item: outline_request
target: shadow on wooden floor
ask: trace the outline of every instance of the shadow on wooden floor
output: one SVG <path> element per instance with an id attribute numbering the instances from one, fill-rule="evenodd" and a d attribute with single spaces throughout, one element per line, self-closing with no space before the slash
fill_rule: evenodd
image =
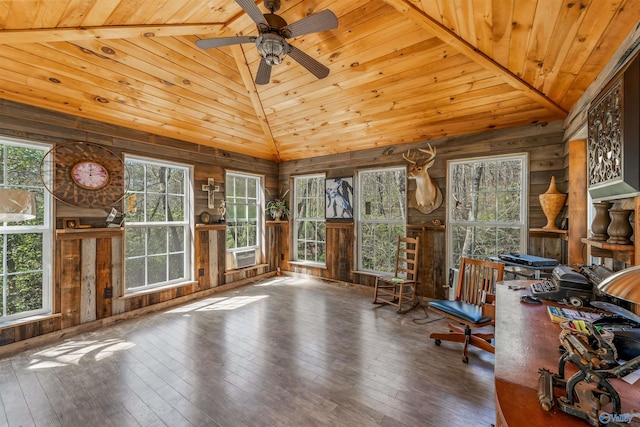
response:
<path id="1" fill-rule="evenodd" d="M 306 279 L 278 276 L 161 312 L 116 324 L 95 332 L 74 336 L 58 342 L 0 359 L 0 425 L 94 426 L 251 426 L 266 425 L 317 426 L 324 425 L 405 426 L 488 426 L 495 422 L 493 355 L 472 349 L 468 366 L 460 361 L 460 344 L 444 343 L 438 348 L 428 337 L 430 332 L 446 328 L 446 322 L 418 308 L 399 316 L 394 308 L 374 305 L 370 295 L 357 290 Z"/>

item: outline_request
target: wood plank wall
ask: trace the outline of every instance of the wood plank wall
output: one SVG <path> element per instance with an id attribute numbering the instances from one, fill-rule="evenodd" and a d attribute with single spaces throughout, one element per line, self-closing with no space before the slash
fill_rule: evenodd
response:
<path id="1" fill-rule="evenodd" d="M 447 162 L 451 160 L 522 153 L 527 153 L 529 159 L 528 200 L 529 204 L 528 221 L 529 228 L 538 228 L 546 224 L 546 219 L 540 206 L 538 195 L 547 191 L 552 176 L 555 176 L 560 191 L 566 192 L 568 177 L 568 153 L 563 142 L 564 131 L 561 122 L 535 124 L 511 129 L 490 131 L 471 135 L 430 140 L 431 145 L 437 148 L 436 162 L 430 169 L 430 175 L 439 185 L 445 201 L 441 207 L 426 215 L 411 207 L 408 212 L 408 235 L 421 235 L 423 264 L 420 274 L 422 295 L 431 298 L 440 298 L 446 295 L 447 274 L 445 270 L 446 262 L 446 227 L 432 227 L 432 221 L 437 219 L 446 225 L 446 207 L 447 193 L 446 180 Z M 294 176 L 317 173 L 325 173 L 327 178 L 354 176 L 358 170 L 364 169 L 407 165 L 401 154 L 426 146 L 427 141 L 419 143 L 391 146 L 282 163 L 280 167 L 279 181 L 281 186 L 290 185 Z M 326 269 L 292 266 L 293 271 L 336 280 L 349 276 L 351 282 L 373 287 L 373 279 L 365 274 L 356 274 L 354 270 L 346 271 L 347 267 L 356 269 L 353 243 L 344 247 L 333 247 L 341 240 L 327 228 L 327 240 L 328 256 Z M 563 262 L 566 258 L 566 243 L 557 238 L 535 236 L 529 240 L 529 254 L 554 257 Z M 337 252 L 349 254 L 347 258 L 332 259 Z M 415 189 L 415 181 L 408 180 L 408 188 L 410 192 Z M 341 225 L 331 225 L 332 229 L 341 229 Z"/>
<path id="2" fill-rule="evenodd" d="M 64 329 L 107 319 L 112 316 L 122 316 L 137 310 L 209 290 L 217 286 L 240 280 L 250 274 L 262 274 L 268 271 L 266 266 L 252 272 L 240 271 L 225 275 L 225 225 L 199 225 L 195 230 L 194 256 L 195 264 L 194 281 L 181 286 L 125 297 L 123 286 L 123 235 L 121 229 L 85 230 L 58 230 L 55 247 L 53 299 L 53 316 L 0 328 L 0 346 L 6 345 Z M 252 172 L 264 176 L 266 185 L 274 189 L 278 187 L 278 165 L 270 161 L 166 138 L 6 101 L 0 101 L 0 135 L 51 144 L 73 141 L 87 141 L 102 144 L 117 152 L 179 162 L 194 166 L 194 217 L 198 223 L 201 211 L 207 210 L 207 193 L 200 190 L 210 177 L 222 189 L 216 196 L 216 201 L 224 198 L 225 170 Z M 109 209 L 80 209 L 56 203 L 56 218 L 80 218 L 82 223 L 103 226 Z M 213 219 L 218 220 L 217 210 L 210 212 Z"/>
<path id="3" fill-rule="evenodd" d="M 212 288 L 216 284 L 229 283 L 279 268 L 339 281 L 372 285 L 371 277 L 355 273 L 355 232 L 353 223 L 329 223 L 327 230 L 328 256 L 326 269 L 311 268 L 289 263 L 291 232 L 288 221 L 267 223 L 265 235 L 265 264 L 254 272 L 240 271 L 224 274 L 224 256 L 214 248 L 224 248 L 224 230 L 215 228 L 196 229 L 197 246 L 193 249 L 196 262 L 195 281 L 184 286 L 128 298 L 116 298 L 122 295 L 122 238 L 97 237 L 88 244 L 79 239 L 61 240 L 56 249 L 57 261 L 64 254 L 69 257 L 60 266 L 54 289 L 54 316 L 43 320 L 0 329 L 0 345 L 7 344 L 82 323 L 132 311 Z M 408 144 L 278 164 L 264 160 L 174 140 L 6 101 L 0 101 L 0 134 L 53 144 L 74 140 L 89 141 L 106 145 L 115 151 L 183 162 L 194 166 L 195 217 L 208 208 L 206 193 L 198 190 L 211 176 L 223 189 L 225 170 L 246 171 L 263 175 L 271 194 L 276 194 L 289 183 L 292 176 L 310 173 L 324 172 L 328 178 L 353 176 L 358 169 L 376 167 L 406 165 L 401 155 L 409 149 L 415 150 L 427 143 Z M 566 182 L 566 154 L 563 149 L 561 123 L 528 125 L 521 128 L 487 132 L 458 138 L 447 138 L 429 141 L 439 150 L 436 164 L 430 170 L 446 197 L 446 160 L 479 156 L 528 152 L 530 163 L 529 200 L 529 225 L 534 228 L 546 224 L 536 196 L 546 190 L 551 176 L 555 175 L 562 192 Z M 444 228 L 430 227 L 432 219 L 445 220 L 445 206 L 428 215 L 410 209 L 408 215 L 409 231 L 420 235 L 423 242 L 422 296 L 442 297 L 446 282 L 444 269 L 446 252 Z M 103 221 L 107 214 L 105 210 L 76 209 L 58 204 L 56 217 L 74 217 L 89 221 Z M 106 288 L 112 288 L 114 298 L 105 298 Z M 78 286 L 83 280 L 87 283 L 95 280 L 96 286 Z M 220 200 L 225 196 L 222 191 L 216 197 Z M 410 181 L 409 190 L 416 184 Z M 218 212 L 212 212 L 215 221 Z M 103 252 L 111 255 L 96 256 Z"/>

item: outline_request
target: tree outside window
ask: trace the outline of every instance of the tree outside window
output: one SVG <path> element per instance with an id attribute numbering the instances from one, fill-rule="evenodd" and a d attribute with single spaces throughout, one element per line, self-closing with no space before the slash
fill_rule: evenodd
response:
<path id="1" fill-rule="evenodd" d="M 2 169 L 0 176 L 0 186 L 4 188 L 26 190 L 34 193 L 36 199 L 37 217 L 28 221 L 0 223 L 0 279 L 1 283 L 0 320 L 12 320 L 36 314 L 48 313 L 51 309 L 51 289 L 52 285 L 51 270 L 51 228 L 49 218 L 51 218 L 51 199 L 40 180 L 39 165 L 49 147 L 43 145 L 0 137 L 0 162 Z"/>
<path id="2" fill-rule="evenodd" d="M 406 235 L 406 167 L 396 168 L 381 169 L 360 171 L 357 176 L 358 220 L 358 266 L 359 270 L 377 273 L 393 272 L 395 268 L 395 260 L 398 237 Z"/>
<path id="3" fill-rule="evenodd" d="M 260 227 L 262 219 L 262 213 L 260 193 L 261 185 L 261 181 L 260 176 L 228 172 L 226 175 L 225 190 L 225 194 L 227 214 L 226 223 L 227 227 L 226 236 L 227 250 L 236 250 L 254 248 L 258 247 Z"/>
<path id="4" fill-rule="evenodd" d="M 483 259 L 503 253 L 516 252 L 526 252 L 526 186 L 525 182 L 527 158 L 525 154 L 514 156 L 483 158 L 449 162 L 448 169 L 449 198 L 448 213 L 449 266 L 458 267 L 461 257 Z"/>
<path id="5" fill-rule="evenodd" d="M 191 238 L 191 177 L 190 169 L 182 165 L 132 157 L 126 157 L 126 163 L 130 177 L 130 185 L 126 202 L 128 209 L 125 224 L 125 289 L 128 290 L 161 286 L 191 280 L 193 270 L 190 256 Z"/>
<path id="6" fill-rule="evenodd" d="M 295 208 L 294 213 L 294 237 L 295 261 L 326 264 L 326 233 L 325 210 L 325 175 L 315 175 L 313 176 L 301 176 L 294 179 Z"/>

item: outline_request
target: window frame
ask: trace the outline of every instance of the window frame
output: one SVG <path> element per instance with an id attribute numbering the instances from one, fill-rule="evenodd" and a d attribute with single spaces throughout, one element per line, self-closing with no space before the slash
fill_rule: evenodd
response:
<path id="1" fill-rule="evenodd" d="M 447 251 L 446 263 L 448 269 L 457 267 L 454 257 L 453 248 L 453 235 L 455 226 L 478 226 L 515 227 L 519 227 L 520 249 L 520 253 L 526 253 L 528 245 L 528 211 L 529 183 L 529 154 L 525 152 L 493 156 L 480 156 L 462 159 L 450 160 L 447 163 L 447 207 L 446 211 L 447 221 L 446 233 Z M 482 161 L 489 163 L 495 163 L 510 160 L 517 160 L 521 162 L 522 166 L 520 186 L 520 216 L 521 222 L 501 221 L 461 221 L 453 219 L 453 208 L 456 203 L 452 188 L 453 179 L 452 174 L 455 165 L 466 164 Z M 497 253 L 491 256 L 500 255 Z"/>
<path id="2" fill-rule="evenodd" d="M 50 314 L 52 310 L 53 294 L 53 221 L 53 198 L 46 188 L 44 184 L 50 185 L 52 177 L 48 175 L 40 177 L 40 185 L 5 185 L 7 178 L 6 158 L 3 154 L 2 179 L 2 187 L 10 189 L 25 189 L 33 192 L 38 191 L 37 198 L 42 194 L 43 210 L 43 220 L 41 225 L 24 225 L 14 222 L 12 226 L 5 222 L 0 222 L 0 233 L 3 237 L 1 245 L 3 254 L 0 258 L 2 269 L 0 276 L 0 281 L 2 304 L 2 308 L 0 312 L 0 324 L 4 324 L 34 316 Z M 42 249 L 41 253 L 42 265 L 41 270 L 27 270 L 20 273 L 37 272 L 42 271 L 42 305 L 39 309 L 23 311 L 5 316 L 6 302 L 5 286 L 8 274 L 7 269 L 7 242 L 6 235 L 38 233 L 42 235 Z M 0 146 L 15 146 L 42 151 L 42 158 L 51 149 L 52 145 L 22 139 L 0 136 Z M 34 169 L 39 168 L 40 163 L 33 165 Z M 45 168 L 46 171 L 52 168 Z"/>
<path id="3" fill-rule="evenodd" d="M 393 270 L 389 271 L 371 269 L 364 266 L 363 257 L 363 251 L 364 245 L 363 240 L 364 234 L 363 227 L 367 224 L 387 224 L 391 226 L 397 225 L 402 227 L 402 237 L 406 236 L 408 212 L 408 203 L 407 199 L 408 189 L 408 178 L 406 166 L 390 166 L 386 167 L 368 168 L 356 171 L 356 184 L 357 192 L 354 196 L 356 203 L 353 205 L 358 206 L 356 215 L 355 216 L 357 224 L 356 230 L 357 242 L 356 256 L 357 271 L 374 274 L 384 274 L 393 273 Z M 362 178 L 364 174 L 382 172 L 391 172 L 393 171 L 402 171 L 404 174 L 404 188 L 402 200 L 403 204 L 402 217 L 397 219 L 387 220 L 367 220 L 363 218 L 364 210 L 362 204 L 367 202 L 363 199 L 364 192 L 362 187 L 363 183 Z M 388 265 L 389 268 L 395 268 L 395 257 L 397 249 L 397 237 L 389 239 L 389 243 L 393 248 L 393 258 Z"/>
<path id="4" fill-rule="evenodd" d="M 123 287 L 125 295 L 161 288 L 177 286 L 194 280 L 194 261 L 193 256 L 194 234 L 194 208 L 193 185 L 194 167 L 188 164 L 172 161 L 129 154 L 124 153 L 124 160 L 125 164 L 128 170 L 128 162 L 133 161 L 153 166 L 163 166 L 174 169 L 183 169 L 185 182 L 183 187 L 184 195 L 183 205 L 184 209 L 184 219 L 177 221 L 132 221 L 129 217 L 125 219 L 124 224 L 125 231 L 124 235 L 123 270 Z M 168 258 L 172 254 L 183 253 L 183 277 L 163 281 L 158 283 L 148 284 L 149 279 L 147 262 L 149 257 L 148 249 L 148 241 L 145 245 L 143 256 L 129 257 L 127 253 L 127 231 L 135 229 L 149 229 L 155 227 L 170 227 L 173 226 L 184 227 L 183 238 L 183 251 L 171 251 L 169 247 L 169 239 L 167 239 L 167 249 L 164 253 Z M 126 280 L 127 260 L 145 258 L 144 285 L 129 287 Z M 147 194 L 147 181 L 145 176 L 143 191 L 137 191 L 129 188 L 125 205 L 129 206 L 129 197 L 133 194 Z M 168 191 L 163 193 L 166 197 L 174 193 Z"/>
<path id="5" fill-rule="evenodd" d="M 253 249 L 259 252 L 262 246 L 263 224 L 265 217 L 264 211 L 263 190 L 264 176 L 245 172 L 227 170 L 225 173 L 225 203 L 227 215 L 225 219 L 227 223 L 225 235 L 225 249 L 228 254 L 232 254 L 238 252 L 248 251 Z M 245 246 L 229 248 L 227 244 L 228 240 L 227 235 L 232 227 L 229 224 L 230 220 L 229 215 L 232 206 L 247 206 L 247 212 L 249 212 L 249 206 L 255 206 L 257 215 L 256 222 L 256 233 L 255 238 L 256 244 Z M 230 176 L 256 180 L 256 198 L 255 203 L 251 204 L 247 203 L 241 204 L 229 202 L 229 195 L 227 190 Z M 245 199 L 249 199 L 248 195 Z"/>
<path id="6" fill-rule="evenodd" d="M 325 213 L 326 211 L 326 174 L 322 173 L 316 173 L 314 174 L 300 175 L 292 177 L 293 181 L 293 197 L 295 209 L 291 209 L 293 216 L 292 253 L 292 261 L 311 266 L 326 267 L 327 253 L 327 239 L 326 226 L 327 222 Z M 322 216 L 316 217 L 309 217 L 301 218 L 298 206 L 299 187 L 298 182 L 302 180 L 307 180 L 309 179 L 318 179 L 323 190 L 322 195 L 322 201 L 319 201 L 320 197 L 318 194 L 318 200 Z M 324 230 L 324 241 L 317 237 L 319 228 L 315 225 L 315 239 L 306 239 L 305 242 L 309 242 L 322 243 L 324 247 L 324 262 L 318 260 L 318 255 L 315 260 L 302 259 L 298 257 L 298 245 L 301 240 L 299 238 L 300 227 L 302 222 L 309 222 L 318 224 L 322 223 Z"/>

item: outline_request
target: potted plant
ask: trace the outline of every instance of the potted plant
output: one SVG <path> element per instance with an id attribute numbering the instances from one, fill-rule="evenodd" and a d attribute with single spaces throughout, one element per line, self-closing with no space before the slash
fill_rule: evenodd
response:
<path id="1" fill-rule="evenodd" d="M 278 197 L 271 201 L 267 202 L 265 210 L 270 213 L 273 220 L 280 220 L 284 216 L 288 217 L 290 212 L 286 204 L 285 198 L 288 193 L 287 189 L 282 196 Z"/>

